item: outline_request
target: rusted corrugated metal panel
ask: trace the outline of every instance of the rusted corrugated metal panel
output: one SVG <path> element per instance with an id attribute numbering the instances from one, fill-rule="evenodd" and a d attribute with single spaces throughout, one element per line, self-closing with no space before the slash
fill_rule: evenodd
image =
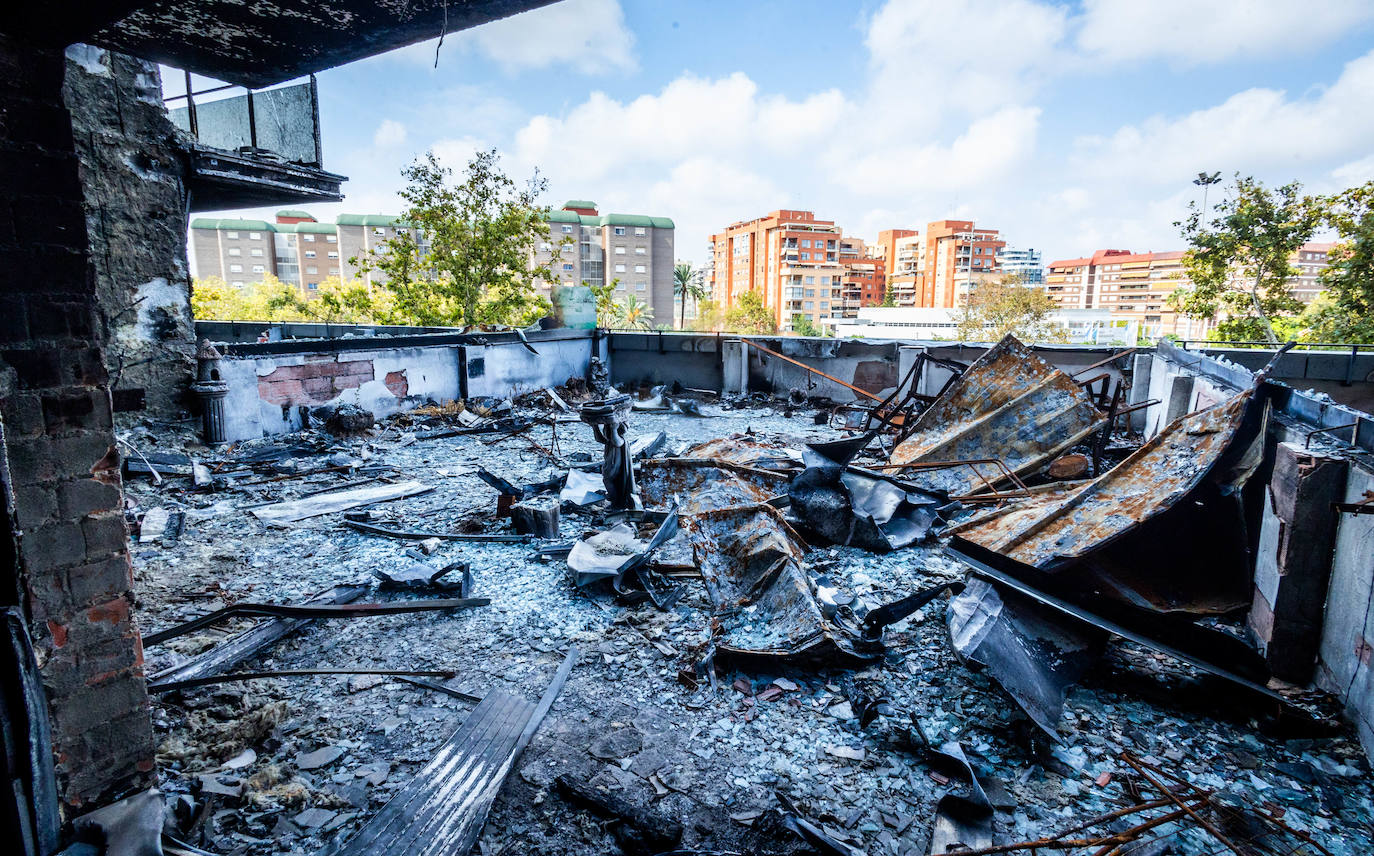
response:
<path id="1" fill-rule="evenodd" d="M 1023 503 L 970 520 L 952 529 L 954 534 L 1043 571 L 1064 560 L 1082 557 L 1169 508 L 1200 484 L 1232 444 L 1254 393 L 1248 390 L 1209 409 L 1180 418 L 1113 469 L 1094 480 L 1062 491 L 1046 492 Z M 1254 436 L 1237 438 L 1240 443 L 1253 443 Z"/>
<path id="2" fill-rule="evenodd" d="M 682 515 L 692 515 L 714 509 L 756 505 L 772 497 L 788 492 L 788 478 L 782 473 L 737 465 L 718 460 L 695 458 L 648 459 L 640 464 L 639 483 L 642 498 L 648 508 L 666 508 L 676 503 Z"/>
<path id="3" fill-rule="evenodd" d="M 761 441 L 737 434 L 729 437 L 719 438 L 701 443 L 682 452 L 680 457 L 718 460 L 759 469 L 781 471 L 801 470 L 802 464 L 797 456 L 781 443 Z"/>
<path id="4" fill-rule="evenodd" d="M 890 461 L 895 464 L 999 458 L 1018 475 L 1035 470 L 1103 426 L 1106 417 L 1072 378 L 1040 358 L 1010 334 L 981 357 L 919 417 L 910 436 L 895 448 Z M 922 488 L 957 495 L 985 492 L 989 487 L 967 466 L 939 470 L 906 472 L 903 479 Z M 1003 476 L 994 465 L 982 465 L 979 471 L 992 483 Z"/>

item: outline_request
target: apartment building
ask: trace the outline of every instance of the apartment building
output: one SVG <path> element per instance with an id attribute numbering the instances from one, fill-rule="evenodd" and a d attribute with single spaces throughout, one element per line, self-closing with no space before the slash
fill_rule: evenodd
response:
<path id="1" fill-rule="evenodd" d="M 1188 318 L 1169 307 L 1168 298 L 1177 288 L 1188 285 L 1189 281 L 1182 265 L 1182 251 L 1134 253 L 1128 250 L 1107 249 L 1098 251 L 1089 257 L 1051 261 L 1045 281 L 1046 293 L 1065 309 L 1106 309 L 1115 316 L 1139 321 L 1140 332 L 1151 339 L 1170 334 L 1185 338 L 1201 337 L 1212 326 L 1211 322 Z"/>
<path id="2" fill-rule="evenodd" d="M 909 229 L 879 233 L 888 264 L 888 286 L 896 306 L 948 308 L 956 307 L 970 288 L 980 280 L 1003 271 L 998 258 L 1006 245 L 996 229 L 977 228 L 972 221 L 942 220 L 929 223 L 923 235 Z M 890 234 L 894 236 L 885 243 L 883 237 Z"/>
<path id="3" fill-rule="evenodd" d="M 384 251 L 388 241 L 414 230 L 397 216 L 384 214 L 340 214 L 333 223 L 321 223 L 304 210 L 277 211 L 275 221 L 199 218 L 191 222 L 191 246 L 197 277 L 218 276 L 239 287 L 261 281 L 268 273 L 311 294 L 326 278 L 359 279 L 370 284 L 385 282 L 380 273 L 364 271 L 350 259 L 365 259 L 370 252 Z M 674 224 L 670 218 L 598 213 L 594 202 L 574 199 L 549 215 L 550 236 L 535 249 L 535 260 L 549 265 L 558 284 L 601 283 L 618 279 L 617 295 L 633 294 L 650 305 L 659 323 L 667 323 L 673 307 Z M 423 232 L 413 232 L 423 253 L 428 246 Z M 539 286 L 546 294 L 553 282 L 540 282 Z"/>
<path id="4" fill-rule="evenodd" d="M 260 281 L 270 274 L 307 292 L 314 292 L 326 278 L 344 276 L 337 228 L 335 224 L 321 223 L 304 211 L 284 210 L 277 213 L 275 221 L 228 218 L 196 218 L 190 223 L 191 249 L 197 276 L 201 278 L 216 276 L 233 285 L 241 286 Z"/>
<path id="5" fill-rule="evenodd" d="M 885 261 L 885 276 L 890 279 L 897 271 L 897 262 L 899 254 L 898 242 L 902 241 L 904 247 L 919 246 L 919 234 L 918 230 L 901 229 L 880 230 L 872 255 Z"/>
<path id="6" fill-rule="evenodd" d="M 599 213 L 596 203 L 588 200 L 571 200 L 549 214 L 549 237 L 538 245 L 534 254 L 535 263 L 547 265 L 553 274 L 552 281 L 537 284 L 546 293 L 554 284 L 599 286 L 612 282 L 616 283 L 615 295 L 623 300 L 631 295 L 648 304 L 657 324 L 671 324 L 675 320 L 674 307 L 675 224 L 670 218 L 644 215 Z"/>
<path id="7" fill-rule="evenodd" d="M 1006 247 L 997 256 L 1000 268 L 1004 274 L 1017 276 L 1022 284 L 1029 286 L 1044 286 L 1045 275 L 1040 252 L 1034 249 L 1018 249 Z"/>
<path id="8" fill-rule="evenodd" d="M 1329 264 L 1329 253 L 1337 245 L 1327 242 L 1307 242 L 1290 257 L 1290 263 L 1297 271 L 1297 275 L 1289 282 L 1293 295 L 1307 305 L 1324 289 L 1319 276 Z"/>
<path id="9" fill-rule="evenodd" d="M 721 306 L 730 306 L 746 291 L 758 291 L 765 306 L 772 310 L 780 331 L 791 331 L 794 316 L 804 316 L 818 326 L 831 326 L 843 313 L 843 279 L 847 270 L 840 260 L 841 229 L 832 221 L 817 219 L 813 211 L 782 209 L 749 221 L 740 221 L 711 236 L 712 268 L 710 286 L 714 300 Z"/>
<path id="10" fill-rule="evenodd" d="M 384 242 L 408 230 L 397 218 L 385 215 L 340 215 L 334 223 L 322 223 L 304 210 L 277 211 L 274 222 L 260 220 L 197 218 L 190 223 L 191 251 L 197 278 L 219 276 L 230 284 L 241 287 L 261 281 L 269 274 L 310 294 L 315 293 L 322 282 L 328 278 L 372 280 L 372 276 L 361 273 L 349 260 L 382 246 Z"/>

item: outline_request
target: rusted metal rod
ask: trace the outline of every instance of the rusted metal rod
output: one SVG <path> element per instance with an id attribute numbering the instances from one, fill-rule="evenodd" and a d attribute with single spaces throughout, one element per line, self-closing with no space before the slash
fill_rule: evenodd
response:
<path id="1" fill-rule="evenodd" d="M 1124 761 L 1144 777 L 1148 782 L 1182 809 L 1196 822 L 1211 835 L 1239 856 L 1247 856 L 1245 852 L 1230 841 L 1221 831 L 1191 808 L 1147 770 L 1145 766 L 1136 760 L 1131 754 L 1123 752 L 1121 756 Z"/>
<path id="2" fill-rule="evenodd" d="M 1137 347 L 1133 347 L 1112 355 L 1100 361 L 1085 367 L 1070 375 L 1071 378 L 1075 378 L 1079 375 L 1108 364 L 1116 360 L 1134 353 L 1140 349 Z"/>
<path id="3" fill-rule="evenodd" d="M 811 366 L 772 350 L 747 338 L 743 338 L 742 341 L 760 351 L 804 369 L 842 386 L 864 397 L 881 404 L 885 400 L 874 394 L 834 377 Z"/>

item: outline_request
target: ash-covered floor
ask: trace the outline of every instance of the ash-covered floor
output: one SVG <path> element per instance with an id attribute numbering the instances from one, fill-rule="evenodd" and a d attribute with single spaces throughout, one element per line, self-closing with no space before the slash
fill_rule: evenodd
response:
<path id="1" fill-rule="evenodd" d="M 535 544 L 444 543 L 427 561 L 437 567 L 464 559 L 487 606 L 453 612 L 317 621 L 237 668 L 243 671 L 316 668 L 452 669 L 458 676 L 445 684 L 478 696 L 495 689 L 537 700 L 571 645 L 583 653 L 547 719 L 502 789 L 475 850 L 484 854 L 613 854 L 623 852 L 613 824 L 567 802 L 552 784 L 562 774 L 682 823 L 685 852 L 814 852 L 794 843 L 761 839 L 749 826 L 784 795 L 834 836 L 871 855 L 927 853 L 936 803 L 951 786 L 921 751 L 913 720 L 934 745 L 957 739 L 975 764 L 1001 784 L 991 791 L 999 843 L 1051 834 L 1123 805 L 1123 750 L 1206 788 L 1270 809 L 1334 854 L 1367 854 L 1374 827 L 1374 779 L 1354 735 L 1282 740 L 1265 736 L 1242 711 L 1216 709 L 1225 695 L 1161 656 L 1121 643 L 1068 697 L 1059 746 L 1051 747 L 996 684 L 955 659 L 946 630 L 944 597 L 886 631 L 884 660 L 864 670 L 722 673 L 715 692 L 678 679 L 700 658 L 711 636 L 709 604 L 699 582 L 669 611 L 620 604 L 609 590 L 575 589 L 564 561 L 534 559 Z M 316 853 L 354 832 L 424 765 L 474 706 L 388 677 L 317 676 L 228 683 L 156 697 L 160 776 L 185 840 L 218 853 Z M 335 513 L 271 529 L 249 514 L 248 507 L 360 480 L 356 471 L 300 478 L 241 477 L 225 490 L 194 492 L 189 479 L 169 476 L 160 487 L 134 475 L 124 486 L 134 516 L 158 507 L 186 513 L 182 534 L 133 544 L 139 620 L 145 634 L 237 601 L 296 603 L 335 584 L 374 583 L 373 570 L 407 568 L 414 545 L 346 530 Z M 431 485 L 434 491 L 371 507 L 390 526 L 446 531 L 509 531 L 509 519 L 495 517 L 497 493 L 473 473 L 479 465 L 519 485 L 567 471 L 522 436 L 476 435 L 413 442 L 409 425 L 385 425 L 354 441 L 323 438 L 320 455 L 292 459 L 304 471 L 352 458 Z M 936 545 L 877 555 L 853 548 L 811 548 L 805 569 L 873 607 L 965 572 Z M 667 432 L 668 451 L 745 431 L 794 446 L 838 436 L 804 409 L 785 417 L 782 403 L 744 409 L 706 408 L 707 417 L 637 413 L 631 417 L 631 435 Z M 149 673 L 214 645 L 245 620 L 147 649 Z M 122 433 L 140 451 L 209 453 L 172 428 L 140 427 Z M 573 422 L 557 425 L 558 452 L 601 456 L 588 426 Z M 862 728 L 845 693 L 846 681 L 892 705 L 876 722 Z M 1150 854 L 1228 852 L 1203 830 L 1191 829 Z M 562 537 L 578 537 L 594 518 L 564 513 Z M 303 437 L 288 437 L 241 445 L 232 456 Z M 554 445 L 546 424 L 528 435 L 546 450 Z M 434 597 L 373 591 L 364 601 Z"/>

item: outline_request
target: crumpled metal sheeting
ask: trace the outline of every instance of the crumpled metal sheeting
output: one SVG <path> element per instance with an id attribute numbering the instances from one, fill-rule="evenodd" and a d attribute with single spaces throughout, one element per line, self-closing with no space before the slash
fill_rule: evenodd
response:
<path id="1" fill-rule="evenodd" d="M 929 851 L 931 855 L 986 848 L 993 846 L 993 807 L 974 769 L 957 741 L 951 741 L 942 745 L 940 749 L 931 751 L 931 761 L 953 777 L 957 777 L 967 783 L 966 791 L 951 790 L 942 796 L 936 807 L 936 815 L 932 828 Z"/>
<path id="2" fill-rule="evenodd" d="M 1059 740 L 1058 725 L 1067 689 L 1075 683 L 1099 655 L 1106 635 L 1083 623 L 1053 611 L 1009 589 L 1003 589 L 980 577 L 970 577 L 963 592 L 951 600 L 945 613 L 952 645 L 961 657 L 982 664 L 1034 722 L 1054 740 Z"/>
<path id="3" fill-rule="evenodd" d="M 895 448 L 890 459 L 893 464 L 1000 458 L 1017 475 L 1035 470 L 1103 426 L 1106 417 L 1072 378 L 1042 359 L 1010 334 L 983 355 L 929 407 L 918 418 L 909 437 Z M 969 466 L 925 471 L 912 470 L 902 476 L 920 487 L 953 495 L 975 494 L 989 489 Z M 999 469 L 984 464 L 980 473 L 993 484 L 1003 476 Z"/>
<path id="4" fill-rule="evenodd" d="M 643 501 L 648 508 L 665 508 L 677 502 L 680 513 L 691 516 L 708 510 L 754 505 L 787 491 L 787 477 L 781 473 L 704 458 L 670 458 L 644 461 L 640 466 L 639 485 Z"/>
<path id="5" fill-rule="evenodd" d="M 1048 492 L 1022 503 L 967 521 L 950 530 L 965 539 L 1039 569 L 1048 569 L 1065 559 L 1083 556 L 1174 505 L 1206 477 L 1232 442 L 1252 444 L 1263 432 L 1250 437 L 1237 437 L 1237 430 L 1253 400 L 1253 391 L 1245 391 L 1214 407 L 1180 418 L 1107 473 L 1074 488 Z"/>
<path id="6" fill-rule="evenodd" d="M 833 543 L 884 553 L 907 546 L 926 537 L 935 527 L 943 523 L 936 510 L 941 500 L 929 494 L 906 490 L 888 481 L 849 471 L 838 465 L 811 466 L 793 480 L 789 492 L 792 507 L 800 520 Z"/>
<path id="7" fill-rule="evenodd" d="M 799 455 L 780 443 L 769 443 L 757 440 L 745 435 L 737 434 L 700 443 L 685 450 L 679 456 L 683 458 L 696 458 L 717 460 L 759 469 L 788 472 L 800 469 L 802 465 Z"/>
<path id="8" fill-rule="evenodd" d="M 877 658 L 879 647 L 824 616 L 800 564 L 801 549 L 780 513 L 768 506 L 759 506 L 708 511 L 687 519 L 684 524 L 716 615 L 716 656 L 823 663 L 838 666 L 859 666 Z"/>

